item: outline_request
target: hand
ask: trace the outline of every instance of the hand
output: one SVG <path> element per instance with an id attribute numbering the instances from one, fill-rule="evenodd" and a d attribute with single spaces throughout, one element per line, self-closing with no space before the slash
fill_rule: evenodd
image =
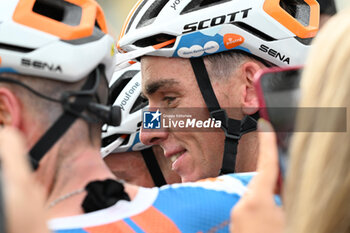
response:
<path id="1" fill-rule="evenodd" d="M 33 233 L 45 233 L 49 232 L 46 223 L 44 205 L 44 189 L 35 181 L 29 165 L 24 144 L 24 140 L 17 130 L 10 128 L 4 128 L 0 130 L 0 156 L 3 175 L 3 189 L 6 223 L 6 232 L 13 233 L 20 233 L 24 232 Z"/>
<path id="2" fill-rule="evenodd" d="M 279 168 L 278 163 L 278 155 L 276 143 L 276 136 L 270 124 L 264 120 L 259 120 L 258 126 L 259 132 L 259 150 L 258 173 L 252 180 L 248 187 L 248 189 L 241 199 L 233 209 L 231 217 L 230 233 L 279 233 L 283 232 L 285 225 L 285 218 L 283 210 L 275 204 L 274 197 L 274 193 L 278 177 Z"/>

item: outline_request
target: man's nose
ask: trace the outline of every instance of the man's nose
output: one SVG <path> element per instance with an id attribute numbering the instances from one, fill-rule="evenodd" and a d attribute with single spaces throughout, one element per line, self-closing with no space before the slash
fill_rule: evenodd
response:
<path id="1" fill-rule="evenodd" d="M 168 138 L 169 132 L 163 129 L 164 130 L 158 129 L 143 129 L 143 126 L 141 129 L 140 138 L 141 142 L 146 145 L 159 145 L 160 143 Z"/>

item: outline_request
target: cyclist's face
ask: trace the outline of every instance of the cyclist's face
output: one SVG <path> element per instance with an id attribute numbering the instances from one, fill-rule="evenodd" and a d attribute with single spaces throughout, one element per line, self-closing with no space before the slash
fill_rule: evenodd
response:
<path id="1" fill-rule="evenodd" d="M 224 145 L 224 133 L 220 130 L 216 132 L 200 132 L 195 130 L 185 132 L 178 130 L 142 130 L 141 135 L 142 142 L 146 144 L 159 145 L 163 148 L 165 156 L 173 160 L 172 167 L 181 177 L 183 182 L 191 181 L 195 181 L 202 178 L 217 176 L 221 167 L 222 157 Z M 153 108 L 187 109 L 200 108 L 206 110 L 206 106 L 199 89 L 191 66 L 188 59 L 156 57 L 147 57 L 142 59 L 142 79 L 143 93 L 149 100 L 150 107 Z M 227 82 L 212 82 L 215 93 L 221 106 L 238 106 L 240 100 L 239 91 L 229 91 L 236 94 L 235 98 L 226 94 L 228 90 Z"/>
<path id="2" fill-rule="evenodd" d="M 155 185 L 141 153 L 140 151 L 131 151 L 133 152 L 113 153 L 104 158 L 106 164 L 112 172 L 117 178 L 125 181 L 128 183 L 144 187 L 154 187 Z M 165 179 L 168 184 L 176 183 L 180 183 L 180 178 L 175 172 L 171 170 L 170 160 L 164 157 L 162 149 L 157 146 L 153 146 L 153 151 L 158 164 Z"/>
<path id="3" fill-rule="evenodd" d="M 146 187 L 154 187 L 154 184 L 143 159 L 141 152 L 125 152 L 123 153 L 113 153 L 104 158 L 105 162 L 114 175 L 119 179 L 123 180 L 131 184 Z"/>

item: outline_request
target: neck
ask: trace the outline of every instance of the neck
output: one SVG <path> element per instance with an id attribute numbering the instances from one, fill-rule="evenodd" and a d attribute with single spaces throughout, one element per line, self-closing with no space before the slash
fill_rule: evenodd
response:
<path id="1" fill-rule="evenodd" d="M 258 133 L 256 132 L 253 132 L 246 134 L 241 138 L 239 142 L 238 149 L 236 165 L 236 172 L 238 173 L 245 172 L 249 172 L 256 171 L 257 166 L 258 152 L 259 147 L 258 149 L 259 144 L 258 139 Z"/>
<path id="2" fill-rule="evenodd" d="M 42 180 L 48 192 L 46 204 L 47 208 L 51 203 L 65 195 L 76 191 L 85 187 L 90 182 L 98 180 L 104 180 L 109 178 L 116 179 L 106 166 L 101 158 L 99 150 L 91 147 L 85 147 L 84 149 L 71 150 L 69 156 L 57 153 L 56 159 L 53 159 L 42 161 L 40 167 L 44 167 L 43 170 L 38 169 L 38 176 L 45 178 Z M 84 191 L 61 201 L 50 208 L 48 212 L 49 218 L 54 218 L 82 214 L 83 212 L 81 204 L 87 192 Z"/>

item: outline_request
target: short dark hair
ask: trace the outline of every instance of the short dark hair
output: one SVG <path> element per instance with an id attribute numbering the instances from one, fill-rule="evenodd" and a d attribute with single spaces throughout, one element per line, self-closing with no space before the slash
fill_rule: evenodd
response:
<path id="1" fill-rule="evenodd" d="M 335 6 L 335 1 L 333 0 L 316 0 L 319 2 L 320 6 L 320 13 L 323 14 L 329 15 L 331 16 L 337 13 L 336 4 Z"/>
<path id="2" fill-rule="evenodd" d="M 206 62 L 207 68 L 211 68 L 208 70 L 210 78 L 217 79 L 225 79 L 231 76 L 234 71 L 243 63 L 248 60 L 258 60 L 253 57 L 243 52 L 242 52 L 235 50 L 228 50 L 230 51 L 226 51 L 206 56 L 204 56 L 204 61 Z"/>

